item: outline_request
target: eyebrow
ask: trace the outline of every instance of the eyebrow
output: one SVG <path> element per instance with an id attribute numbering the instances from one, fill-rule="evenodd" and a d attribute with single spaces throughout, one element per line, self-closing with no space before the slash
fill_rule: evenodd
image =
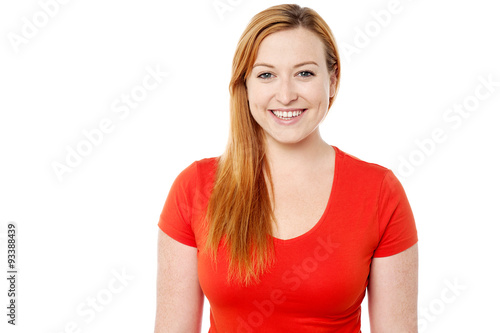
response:
<path id="1" fill-rule="evenodd" d="M 306 65 L 312 64 L 318 66 L 319 68 L 319 66 L 316 62 L 312 61 L 307 61 L 298 64 L 293 67 L 294 68 L 300 67 Z M 269 64 L 263 63 L 255 63 L 253 67 L 251 68 L 254 68 L 258 66 L 263 66 L 272 68 L 276 68 L 274 66 Z"/>

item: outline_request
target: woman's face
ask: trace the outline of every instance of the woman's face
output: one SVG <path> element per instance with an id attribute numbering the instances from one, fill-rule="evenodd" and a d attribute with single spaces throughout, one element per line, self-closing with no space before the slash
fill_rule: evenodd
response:
<path id="1" fill-rule="evenodd" d="M 327 114 L 329 99 L 335 92 L 335 78 L 334 73 L 329 73 L 327 69 L 324 46 L 321 40 L 315 33 L 303 28 L 295 28 L 274 33 L 266 37 L 260 45 L 253 68 L 246 82 L 249 105 L 252 116 L 263 129 L 266 134 L 267 141 L 273 140 L 279 143 L 298 143 L 319 130 L 319 125 Z"/>

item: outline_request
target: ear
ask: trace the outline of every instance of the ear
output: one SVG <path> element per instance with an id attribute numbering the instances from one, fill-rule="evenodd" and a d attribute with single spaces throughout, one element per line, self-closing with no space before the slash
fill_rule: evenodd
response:
<path id="1" fill-rule="evenodd" d="M 336 89 L 337 78 L 338 70 L 337 64 L 335 64 L 330 76 L 330 92 L 329 96 L 332 97 L 334 96 Z"/>

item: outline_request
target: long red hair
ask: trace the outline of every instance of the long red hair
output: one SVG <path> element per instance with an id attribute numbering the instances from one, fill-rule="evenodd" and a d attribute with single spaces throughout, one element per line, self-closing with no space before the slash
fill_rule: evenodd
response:
<path id="1" fill-rule="evenodd" d="M 204 248 L 215 261 L 221 242 L 227 247 L 229 261 L 228 281 L 235 281 L 247 285 L 253 282 L 258 282 L 260 275 L 274 263 L 274 246 L 272 234 L 272 224 L 276 220 L 271 204 L 274 200 L 274 192 L 271 175 L 266 157 L 264 132 L 251 115 L 247 97 L 246 80 L 255 61 L 259 47 L 263 39 L 273 33 L 287 29 L 303 27 L 317 34 L 323 42 L 328 71 L 336 73 L 335 94 L 329 99 L 329 110 L 336 96 L 340 75 L 340 65 L 337 45 L 331 30 L 323 19 L 312 9 L 292 4 L 285 4 L 271 7 L 255 15 L 241 36 L 233 59 L 231 80 L 229 85 L 230 97 L 230 132 L 226 149 L 219 159 L 214 184 L 206 212 L 206 221 L 209 221 L 207 241 Z"/>

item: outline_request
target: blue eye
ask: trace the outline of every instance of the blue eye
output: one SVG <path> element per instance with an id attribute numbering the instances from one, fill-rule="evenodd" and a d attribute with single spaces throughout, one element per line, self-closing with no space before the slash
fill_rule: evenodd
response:
<path id="1" fill-rule="evenodd" d="M 259 75 L 258 74 L 258 78 L 267 79 L 271 78 L 272 74 L 270 73 L 263 73 Z"/>
<path id="2" fill-rule="evenodd" d="M 298 76 L 309 77 L 314 76 L 314 73 L 313 73 L 309 71 L 302 71 L 298 73 L 300 75 Z"/>

